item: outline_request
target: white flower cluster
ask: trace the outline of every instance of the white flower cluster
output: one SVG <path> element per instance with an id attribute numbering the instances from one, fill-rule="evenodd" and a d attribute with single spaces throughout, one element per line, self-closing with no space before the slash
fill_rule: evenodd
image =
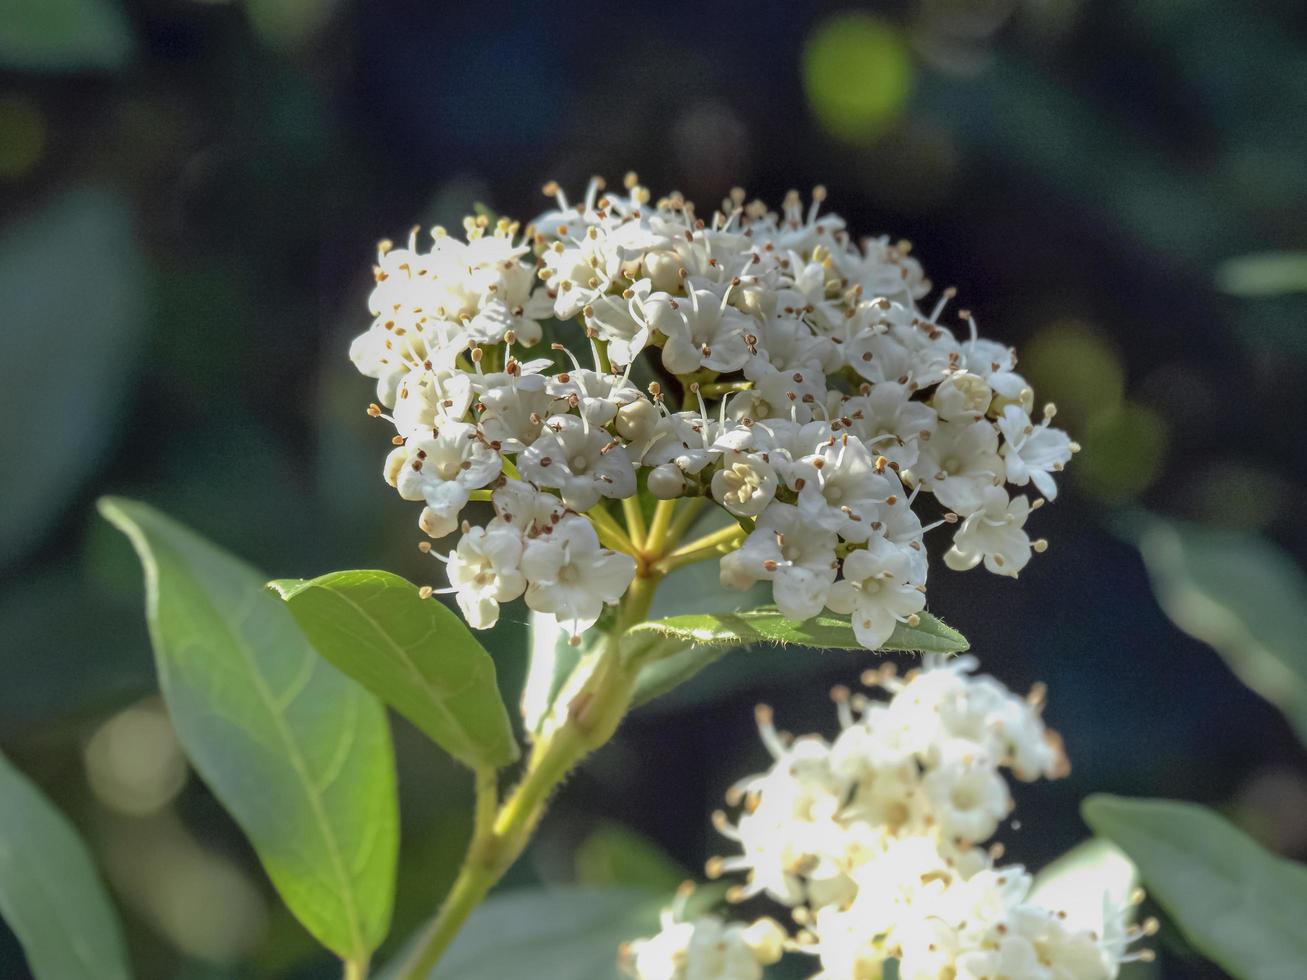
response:
<path id="1" fill-rule="evenodd" d="M 927 310 L 919 305 L 931 287 L 908 245 L 883 238 L 855 242 L 838 215 L 820 212 L 820 187 L 806 211 L 795 192 L 777 212 L 737 191 L 705 222 L 679 194 L 657 201 L 630 176 L 624 194 L 605 194 L 598 179 L 575 207 L 553 188 L 559 204 L 523 232 L 510 220 L 466 219 L 466 242 L 435 228 L 431 247 L 381 245 L 370 306 L 375 321 L 350 349 L 358 369 L 378 382 L 373 414 L 390 420 L 398 431 L 384 473 L 404 498 L 426 503 L 419 524 L 434 539 L 458 531 L 470 500 L 483 500 L 507 478 L 520 480 L 514 495 L 548 494 L 525 505 L 550 513 L 547 521 L 504 520 L 465 532 L 453 585 L 474 626 L 493 624 L 498 604 L 524 592 L 527 604 L 581 631 L 595 620 L 594 604 L 579 602 L 564 570 L 604 558 L 605 602 L 619 597 L 636 572 L 664 557 L 669 539 L 645 544 L 625 507 L 632 501 L 684 506 L 713 499 L 742 527 L 736 540 L 722 540 L 722 582 L 738 589 L 766 579 L 786 616 L 804 620 L 825 608 L 851 615 L 861 641 L 873 650 L 923 606 L 927 567 L 922 535 L 942 522 L 957 525 L 946 564 L 1015 576 L 1042 545 L 1023 530 L 1030 511 L 1057 493 L 1054 477 L 1078 447 L 1050 423 L 1052 405 L 1035 421 L 1034 393 L 1018 372 L 1013 350 L 977 336 L 974 319 L 963 310 L 961 337 L 940 322 L 953 290 Z M 544 356 L 519 360 L 517 353 L 536 346 Z M 609 550 L 627 551 L 631 561 L 609 561 Z M 607 511 L 622 500 L 623 524 Z M 1008 486 L 1042 494 L 1033 502 Z M 934 509 L 928 526 L 917 511 Z"/>
<path id="2" fill-rule="evenodd" d="M 672 908 L 664 910 L 661 919 L 661 931 L 652 938 L 637 940 L 621 948 L 621 961 L 627 972 L 640 980 L 761 980 L 765 966 L 779 962 L 789 937 L 774 919 L 762 917 L 749 924 L 727 923 L 715 915 L 703 915 L 690 920 L 684 919 L 684 904 L 691 890 L 683 888 Z"/>
<path id="3" fill-rule="evenodd" d="M 1060 776 L 1068 770 L 1059 739 L 1040 719 L 1042 691 L 1023 701 L 990 677 L 973 675 L 974 657 L 945 661 L 928 658 L 925 667 L 900 680 L 888 668 L 865 678 L 893 695 L 886 701 L 835 692 L 842 730 L 832 743 L 814 734 L 790 741 L 775 730 L 769 710 L 759 709 L 760 735 L 776 761 L 769 770 L 733 786 L 727 801 L 743 808 L 735 826 L 720 812 L 714 816 L 719 830 L 741 847 L 739 855 L 709 861 L 709 876 L 743 871 L 747 882 L 733 889 L 733 901 L 764 894 L 789 908 L 802 929 L 785 947 L 818 957 L 820 980 L 879 980 L 885 960 L 895 958 L 903 980 L 1112 980 L 1125 960 L 1149 957 L 1148 951 L 1128 952 L 1129 945 L 1156 925 L 1130 926 L 1132 906 L 1106 903 L 1100 920 L 1082 923 L 1030 901 L 1031 876 L 1019 865 L 997 866 L 1001 847 L 981 848 L 1013 808 L 1002 768 L 1023 780 Z M 634 975 L 641 980 L 689 977 L 652 958 L 649 970 L 637 959 Z M 664 934 L 637 947 L 642 950 L 672 948 Z M 734 979 L 759 975 L 739 970 L 703 975 Z"/>

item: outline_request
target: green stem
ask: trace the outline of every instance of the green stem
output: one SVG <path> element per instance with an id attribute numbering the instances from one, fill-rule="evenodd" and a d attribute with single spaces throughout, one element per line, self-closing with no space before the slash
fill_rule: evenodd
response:
<path id="1" fill-rule="evenodd" d="M 753 381 L 737 381 L 735 382 L 720 382 L 702 385 L 700 391 L 706 398 L 713 397 L 718 397 L 731 392 L 747 391 L 753 388 Z"/>
<path id="2" fill-rule="evenodd" d="M 732 525 L 699 538 L 672 552 L 653 564 L 652 569 L 659 574 L 664 574 L 684 565 L 718 556 L 729 550 L 733 550 L 746 535 L 744 530 L 737 525 Z"/>
<path id="3" fill-rule="evenodd" d="M 610 740 L 629 707 L 636 678 L 619 657 L 618 640 L 627 627 L 646 618 L 660 575 L 638 575 L 620 607 L 616 626 L 598 656 L 593 673 L 568 705 L 566 721 L 536 743 L 524 777 L 496 813 L 496 773 L 492 770 L 478 770 L 475 830 L 464 863 L 437 916 L 425 930 L 398 974 L 399 980 L 425 980 L 473 910 L 526 848 L 544 812 L 551 794 L 580 760 Z"/>
<path id="4" fill-rule="evenodd" d="M 369 972 L 369 964 L 367 959 L 351 959 L 344 961 L 343 967 L 343 980 L 366 980 Z"/>
<path id="5" fill-rule="evenodd" d="M 641 503 L 639 496 L 625 497 L 622 501 L 623 512 L 626 525 L 630 538 L 636 549 L 643 549 L 645 543 L 646 529 Z"/>
<path id="6" fill-rule="evenodd" d="M 663 555 L 666 547 L 666 538 L 676 506 L 677 500 L 659 500 L 655 508 L 653 516 L 643 550 L 655 560 Z"/>
<path id="7" fill-rule="evenodd" d="M 679 505 L 666 533 L 665 547 L 672 548 L 676 546 L 683 537 L 707 503 L 707 497 L 684 498 Z"/>
<path id="8" fill-rule="evenodd" d="M 634 555 L 639 552 L 634 543 L 619 523 L 607 512 L 605 505 L 601 502 L 585 512 L 585 516 L 589 518 L 594 526 L 602 544 L 606 547 Z"/>

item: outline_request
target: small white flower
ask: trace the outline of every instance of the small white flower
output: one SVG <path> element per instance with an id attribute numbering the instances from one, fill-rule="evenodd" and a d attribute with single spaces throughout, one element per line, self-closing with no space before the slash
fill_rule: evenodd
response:
<path id="1" fill-rule="evenodd" d="M 1039 426 L 1033 425 L 1027 413 L 1017 405 L 1008 404 L 996 424 L 1005 439 L 1001 452 L 1006 464 L 1007 481 L 1021 487 L 1033 482 L 1040 493 L 1050 501 L 1055 499 L 1057 490 L 1055 481 L 1051 473 L 1060 471 L 1071 458 L 1074 446 L 1065 432 L 1050 427 L 1051 409 Z"/>
<path id="2" fill-rule="evenodd" d="M 869 650 L 879 649 L 890 637 L 897 623 L 906 621 L 925 606 L 925 597 L 919 587 L 923 582 L 915 578 L 914 563 L 904 549 L 880 535 L 871 535 L 866 548 L 851 552 L 843 561 L 843 579 L 833 585 L 826 605 L 837 613 L 850 614 L 854 632 L 860 642 Z"/>
<path id="3" fill-rule="evenodd" d="M 409 438 L 428 435 L 446 421 L 459 421 L 466 415 L 472 399 L 472 389 L 468 375 L 451 370 L 429 371 L 424 369 L 410 372 L 401 379 L 397 389 L 393 415 L 396 428 L 400 435 Z"/>
<path id="4" fill-rule="evenodd" d="M 987 491 L 993 488 L 1004 468 L 998 453 L 998 438 L 994 427 L 986 420 L 966 424 L 941 422 L 929 441 L 923 441 L 919 448 L 919 457 L 912 470 L 923 488 L 935 494 L 942 504 L 963 515 L 971 514 L 980 509 L 988 498 Z"/>
<path id="5" fill-rule="evenodd" d="M 836 575 L 835 533 L 809 527 L 794 506 L 774 501 L 764 512 L 739 550 L 726 555 L 721 560 L 721 583 L 728 588 L 744 589 L 760 580 L 773 582 L 773 600 L 785 616 L 800 621 L 816 616 L 824 607 Z"/>
<path id="6" fill-rule="evenodd" d="M 594 331 L 597 337 L 606 343 L 609 358 L 614 365 L 626 366 L 630 364 L 649 342 L 651 331 L 647 321 L 638 311 L 641 298 L 648 295 L 650 283 L 646 280 L 622 296 L 611 294 L 597 297 L 584 308 L 585 325 Z"/>
<path id="7" fill-rule="evenodd" d="M 546 390 L 547 379 L 541 375 L 525 374 L 519 377 L 504 376 L 500 382 L 482 392 L 479 402 L 482 411 L 478 420 L 487 443 L 506 454 L 520 453 L 538 438 L 543 428 L 543 422 L 551 413 L 553 398 Z"/>
<path id="8" fill-rule="evenodd" d="M 733 515 L 745 517 L 755 517 L 765 509 L 774 497 L 777 486 L 776 475 L 771 466 L 759 456 L 747 453 L 731 452 L 724 457 L 722 467 L 712 476 L 711 487 L 714 498 Z"/>
<path id="9" fill-rule="evenodd" d="M 744 364 L 743 372 L 745 377 L 756 382 L 773 373 L 788 373 L 798 370 L 833 370 L 839 366 L 839 358 L 835 346 L 828 338 L 815 334 L 796 315 L 774 314 L 749 329 L 746 339 L 750 344 L 752 357 Z"/>
<path id="10" fill-rule="evenodd" d="M 485 486 L 499 475 L 502 466 L 500 457 L 482 441 L 476 427 L 470 423 L 450 422 L 442 425 L 436 434 L 410 440 L 401 448 L 403 462 L 395 476 L 395 485 L 405 500 L 424 500 L 431 510 L 445 520 L 457 516 L 469 500 L 471 491 Z"/>
<path id="11" fill-rule="evenodd" d="M 528 483 L 510 479 L 492 493 L 492 502 L 497 518 L 517 529 L 520 534 L 531 538 L 547 532 L 564 516 L 566 508 L 556 496 L 538 490 Z"/>
<path id="12" fill-rule="evenodd" d="M 877 524 L 882 506 L 893 502 L 903 490 L 892 470 L 878 464 L 863 443 L 855 437 L 845 435 L 833 445 L 829 445 L 795 465 L 791 471 L 791 486 L 798 489 L 798 509 L 805 522 L 817 528 L 835 532 L 846 541 L 859 542 L 866 541 Z"/>
<path id="13" fill-rule="evenodd" d="M 616 603 L 626 591 L 635 573 L 635 561 L 628 555 L 616 553 L 600 547 L 595 530 L 588 520 L 574 515 L 561 519 L 548 534 L 528 540 L 522 559 L 521 567 L 529 583 L 525 595 L 526 604 L 533 610 L 553 614 L 561 627 L 576 637 L 596 622 L 605 603 Z"/>
<path id="14" fill-rule="evenodd" d="M 761 918 L 751 924 L 727 923 L 715 916 L 702 916 L 692 921 L 677 921 L 671 912 L 665 912 L 661 921 L 661 931 L 655 937 L 633 941 L 626 950 L 627 968 L 634 980 L 762 980 L 764 967 L 780 960 L 786 937 L 779 924 L 769 918 Z"/>
<path id="15" fill-rule="evenodd" d="M 754 321 L 729 305 L 726 298 L 708 289 L 691 288 L 687 297 L 659 302 L 656 298 L 646 305 L 652 326 L 667 337 L 662 352 L 662 365 L 673 374 L 686 375 L 703 368 L 720 372 L 739 371 L 748 361 L 750 356 L 744 334 L 754 327 Z"/>
<path id="16" fill-rule="evenodd" d="M 555 400 L 553 411 L 559 413 L 566 413 L 570 405 L 574 404 L 582 416 L 593 425 L 604 426 L 614 420 L 621 408 L 643 400 L 643 396 L 636 387 L 620 376 L 602 374 L 584 369 L 579 368 L 561 375 L 548 383 L 548 391 Z"/>
<path id="17" fill-rule="evenodd" d="M 876 385 L 867 395 L 835 398 L 829 409 L 832 419 L 888 460 L 902 468 L 910 468 L 917 460 L 921 441 L 931 439 L 937 427 L 937 414 L 926 404 L 910 399 L 911 392 L 906 386 L 895 383 Z"/>
<path id="18" fill-rule="evenodd" d="M 954 538 L 953 547 L 945 554 L 945 561 L 951 569 L 962 571 L 972 568 L 983 560 L 986 568 L 993 573 L 1015 577 L 1028 562 L 1032 551 L 1031 543 L 1023 528 L 1031 508 L 1025 495 L 1010 499 L 1001 487 L 988 486 L 981 492 L 978 508 L 963 521 Z"/>
<path id="19" fill-rule="evenodd" d="M 618 498 L 631 496 L 635 491 L 634 469 L 626 450 L 604 429 L 575 416 L 557 414 L 546 422 L 544 433 L 521 454 L 518 465 L 523 476 L 539 486 L 558 488 L 564 502 L 574 510 L 583 511 L 593 506 L 601 497 Z"/>
<path id="20" fill-rule="evenodd" d="M 717 424 L 696 412 L 682 412 L 665 416 L 659 420 L 641 453 L 641 465 L 655 467 L 669 463 L 673 464 L 684 473 L 697 474 L 721 456 L 721 450 L 716 446 Z"/>
<path id="21" fill-rule="evenodd" d="M 519 567 L 523 552 L 522 534 L 508 523 L 496 522 L 486 527 L 472 527 L 463 536 L 447 561 L 447 572 L 450 583 L 456 590 L 456 599 L 469 625 L 477 629 L 486 629 L 497 623 L 501 603 L 517 598 L 526 589 L 526 580 Z"/>
<path id="22" fill-rule="evenodd" d="M 968 423 L 978 421 L 985 417 L 993 398 L 993 392 L 983 377 L 964 371 L 957 371 L 947 376 L 936 388 L 931 400 L 931 405 L 941 419 L 950 422 Z"/>
<path id="23" fill-rule="evenodd" d="M 948 760 L 926 773 L 920 785 L 944 834 L 970 842 L 981 842 L 992 836 L 1011 809 L 1011 800 L 1006 783 L 989 760 L 977 754 Z"/>

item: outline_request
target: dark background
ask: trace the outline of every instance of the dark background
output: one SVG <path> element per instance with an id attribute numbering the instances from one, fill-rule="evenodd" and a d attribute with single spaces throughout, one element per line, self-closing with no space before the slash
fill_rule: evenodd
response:
<path id="1" fill-rule="evenodd" d="M 1052 543 L 1017 582 L 933 566 L 931 608 L 969 636 L 986 669 L 1017 690 L 1043 679 L 1075 768 L 1067 781 L 1018 788 L 1022 829 L 1003 831 L 1010 858 L 1038 866 L 1087 835 L 1076 806 L 1092 790 L 1186 798 L 1218 806 L 1283 854 L 1307 858 L 1307 755 L 1278 711 L 1238 682 L 1216 652 L 1176 630 L 1158 608 L 1131 532 L 1147 512 L 1263 536 L 1306 559 L 1307 259 L 1229 264 L 1251 254 L 1307 248 L 1307 8 L 1295 2 L 996 0 L 868 4 L 793 3 L 463 4 L 369 0 L 140 0 L 16 0 L 0 12 L 0 595 L 0 746 L 71 815 L 90 840 L 123 911 L 142 978 L 329 977 L 334 969 L 278 906 L 247 845 L 193 775 L 188 778 L 155 704 L 138 566 L 91 505 L 105 491 L 147 499 L 279 577 L 379 566 L 427 581 L 434 570 L 414 549 L 416 512 L 380 480 L 387 435 L 363 413 L 373 389 L 347 362 L 347 341 L 364 328 L 374 242 L 435 221 L 454 227 L 475 201 L 526 221 L 546 205 L 539 186 L 553 178 L 579 196 L 589 175 L 636 171 L 657 194 L 677 187 L 708 211 L 735 183 L 770 201 L 821 182 L 856 232 L 910 237 L 936 285 L 955 284 L 987 336 L 1018 346 L 1023 370 L 1085 448 L 1032 528 Z M 766 699 L 792 731 L 834 730 L 828 686 L 855 681 L 866 657 L 791 652 L 737 655 L 640 715 L 567 786 L 515 880 L 572 881 L 578 846 L 607 821 L 625 823 L 693 870 L 722 847 L 706 820 L 727 785 L 766 762 L 752 729 L 752 704 Z M 453 873 L 467 828 L 468 779 L 397 721 L 406 838 L 396 936 L 424 917 Z M 490 636 L 510 698 L 523 673 L 522 609 Z M 1166 977 L 1215 976 L 1167 929 L 1157 943 Z M 15 940 L 0 926 L 0 976 L 26 976 Z"/>

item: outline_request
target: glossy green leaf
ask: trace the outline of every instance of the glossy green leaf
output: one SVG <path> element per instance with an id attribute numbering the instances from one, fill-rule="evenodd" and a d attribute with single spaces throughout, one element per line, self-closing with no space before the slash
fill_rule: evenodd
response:
<path id="1" fill-rule="evenodd" d="M 734 648 L 757 644 L 794 645 L 817 649 L 862 650 L 848 619 L 825 614 L 801 623 L 785 618 L 775 608 L 765 608 L 737 613 L 678 616 L 642 624 L 629 630 L 622 640 L 624 656 L 644 662 L 637 681 L 633 704 L 639 705 L 667 693 Z M 935 617 L 923 612 L 916 627 L 900 623 L 881 649 L 885 651 L 955 653 L 969 649 L 965 637 Z"/>
<path id="2" fill-rule="evenodd" d="M 129 59 L 133 45 L 127 22 L 117 0 L 7 0 L 0 8 L 0 66 L 13 69 L 50 70 L 115 69 L 123 66 Z M 76 247 L 78 243 L 70 241 L 65 244 Z"/>
<path id="3" fill-rule="evenodd" d="M 281 897 L 317 940 L 343 957 L 365 958 L 389 930 L 396 866 L 398 822 L 394 758 L 384 711 L 376 699 L 321 658 L 303 636 L 287 606 L 265 589 L 266 577 L 148 506 L 116 498 L 102 499 L 100 511 L 133 542 L 145 570 L 148 621 L 161 687 L 179 738 L 198 772 L 247 834 Z"/>
<path id="4" fill-rule="evenodd" d="M 577 882 L 592 887 L 626 887 L 643 888 L 658 892 L 672 893 L 683 882 L 693 877 L 688 871 L 649 839 L 621 824 L 605 821 L 590 834 L 577 850 L 575 859 Z"/>
<path id="5" fill-rule="evenodd" d="M 658 913 L 665 901 L 647 891 L 636 889 L 601 889 L 578 887 L 520 889 L 499 893 L 477 907 L 431 976 L 432 980 L 501 980 L 518 977 L 534 980 L 618 980 L 622 975 L 617 967 L 620 944 L 658 932 Z M 389 968 L 381 972 L 376 980 L 394 980 L 396 972 Z"/>
<path id="6" fill-rule="evenodd" d="M 1307 867 L 1273 855 L 1216 813 L 1196 804 L 1161 800 L 1136 800 L 1100 795 L 1085 800 L 1082 814 L 1095 833 L 1116 843 L 1137 865 L 1145 887 L 1181 929 L 1192 946 L 1234 976 L 1251 980 L 1297 980 L 1307 962 L 1307 932 L 1302 928 L 1307 911 Z"/>
<path id="7" fill-rule="evenodd" d="M 87 187 L 66 192 L 39 210 L 7 226 L 0 236 L 0 379 L 9 406 L 37 406 L 49 401 L 52 378 L 69 397 L 61 399 L 59 411 L 44 412 L 38 425 L 24 411 L 9 411 L 0 420 L 0 501 L 0 566 L 18 559 L 39 540 L 113 446 L 124 400 L 132 394 L 134 369 L 140 353 L 148 315 L 146 273 L 127 200 L 108 189 Z M 0 22 L 13 15 L 0 12 Z"/>
<path id="8" fill-rule="evenodd" d="M 583 632 L 576 644 L 568 633 L 560 628 L 552 615 L 532 611 L 529 622 L 528 667 L 521 694 L 520 707 L 526 732 L 531 736 L 538 735 L 558 704 L 559 698 L 575 692 L 591 674 L 600 660 L 594 656 L 609 639 L 614 626 L 616 613 L 614 607 L 606 607 L 593 627 Z"/>
<path id="9" fill-rule="evenodd" d="M 1267 541 L 1254 535 L 1153 521 L 1138 540 L 1159 605 L 1180 629 L 1213 647 L 1245 684 L 1281 709 L 1307 743 L 1307 583 L 1307 576 L 1286 553 Z"/>
<path id="10" fill-rule="evenodd" d="M 282 595 L 306 636 L 324 657 L 411 721 L 446 751 L 470 767 L 503 766 L 519 757 L 508 714 L 498 690 L 494 661 L 455 612 L 437 601 L 421 598 L 417 587 L 401 577 L 385 571 L 357 570 L 332 573 L 311 580 L 274 582 L 271 586 Z"/>
<path id="11" fill-rule="evenodd" d="M 22 945 L 35 980 L 126 980 L 131 976 L 119 919 L 87 849 L 70 822 L 4 756 L 0 754 L 0 913 Z"/>

